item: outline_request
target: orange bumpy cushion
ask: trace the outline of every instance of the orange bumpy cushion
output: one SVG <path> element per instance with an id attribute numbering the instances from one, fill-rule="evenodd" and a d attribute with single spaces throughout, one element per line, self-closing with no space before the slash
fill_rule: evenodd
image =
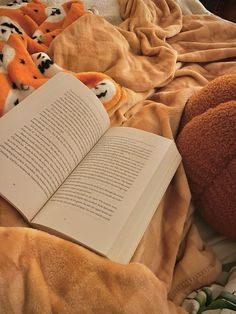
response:
<path id="1" fill-rule="evenodd" d="M 193 201 L 207 222 L 211 225 L 219 232 L 232 238 L 236 238 L 236 132 L 236 74 L 232 74 L 219 77 L 208 84 L 197 93 L 191 97 L 186 106 L 181 123 L 181 129 L 177 139 L 177 145 L 182 156 L 184 165 L 189 182 L 193 197 Z"/>

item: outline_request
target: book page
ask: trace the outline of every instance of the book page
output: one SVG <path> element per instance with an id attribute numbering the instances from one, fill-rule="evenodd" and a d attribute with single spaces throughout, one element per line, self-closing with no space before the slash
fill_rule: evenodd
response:
<path id="1" fill-rule="evenodd" d="M 171 145 L 172 141 L 147 132 L 135 129 L 123 127 L 109 129 L 81 163 L 68 178 L 52 197 L 42 210 L 35 218 L 32 222 L 39 225 L 43 225 L 60 232 L 105 255 L 109 250 L 142 194 L 152 177 L 166 152 Z"/>
<path id="2" fill-rule="evenodd" d="M 58 188 L 98 140 L 109 126 L 109 118 L 102 104 L 90 90 L 72 75 L 61 73 L 55 76 L 29 96 L 16 107 L 0 119 L 0 165 L 1 169 L 0 184 L 0 193 L 30 220 Z"/>
<path id="3" fill-rule="evenodd" d="M 108 255 L 114 259 L 124 263 L 128 263 L 132 257 L 141 239 L 161 201 L 176 171 L 181 160 L 181 157 L 174 142 L 173 142 L 159 165 L 158 170 L 155 172 L 131 214 L 129 216 L 126 222 L 115 241 Z"/>

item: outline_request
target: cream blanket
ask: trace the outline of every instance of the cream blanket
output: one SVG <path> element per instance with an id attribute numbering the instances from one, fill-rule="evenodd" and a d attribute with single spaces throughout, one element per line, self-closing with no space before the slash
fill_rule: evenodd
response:
<path id="1" fill-rule="evenodd" d="M 185 296 L 194 289 L 213 282 L 220 270 L 220 264 L 213 254 L 205 248 L 191 219 L 192 212 L 190 204 L 191 197 L 182 165 L 178 170 L 129 265 L 119 265 L 98 256 L 79 246 L 30 228 L 15 228 L 22 226 L 28 226 L 12 207 L 1 199 L 0 208 L 0 253 L 0 313 L 152 313 L 162 314 L 186 313 L 183 309 L 174 304 L 180 304 Z M 93 15 L 83 15 L 53 40 L 48 51 L 53 60 L 62 67 L 75 72 L 95 71 L 102 72 L 110 76 L 126 90 L 126 96 L 117 105 L 109 110 L 112 125 L 132 126 L 169 137 L 176 137 L 182 112 L 189 97 L 208 82 L 219 75 L 236 71 L 236 25 L 213 16 L 205 15 L 193 15 L 183 16 L 177 3 L 172 0 L 119 0 L 122 22 L 119 26 L 113 26 L 101 17 Z"/>

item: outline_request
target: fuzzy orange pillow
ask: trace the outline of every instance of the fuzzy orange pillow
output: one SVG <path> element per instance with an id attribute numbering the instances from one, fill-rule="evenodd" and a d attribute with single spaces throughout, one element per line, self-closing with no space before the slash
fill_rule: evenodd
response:
<path id="1" fill-rule="evenodd" d="M 236 240 L 236 74 L 222 76 L 209 83 L 197 93 L 189 99 L 182 117 L 180 133 L 177 139 L 177 145 L 182 156 L 184 165 L 189 182 L 193 197 L 193 201 L 207 222 L 211 225 L 219 232 Z"/>

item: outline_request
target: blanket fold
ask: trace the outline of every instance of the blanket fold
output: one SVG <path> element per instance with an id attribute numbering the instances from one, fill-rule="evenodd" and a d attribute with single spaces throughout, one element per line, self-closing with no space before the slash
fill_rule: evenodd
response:
<path id="1" fill-rule="evenodd" d="M 0 313 L 66 313 L 163 313 L 170 313 L 174 306 L 167 299 L 165 284 L 156 278 L 148 268 L 140 264 L 124 265 L 113 263 L 79 246 L 53 236 L 49 236 L 43 232 L 29 229 L 11 227 L 13 228 L 0 228 L 0 248 L 2 253 L 0 261 L 1 277 L 0 304 L 1 304 Z M 177 313 L 184 313 L 183 309 L 178 308 Z"/>
<path id="2" fill-rule="evenodd" d="M 115 27 L 100 17 L 91 15 L 87 15 L 79 19 L 69 27 L 67 28 L 68 32 L 64 33 L 52 43 L 49 49 L 49 54 L 55 62 L 62 67 L 75 72 L 92 71 L 90 70 L 100 71 L 110 76 L 117 82 L 123 86 L 137 92 L 142 92 L 147 91 L 158 86 L 166 85 L 172 79 L 175 70 L 176 54 L 170 47 L 155 35 L 155 28 L 153 27 L 145 34 L 140 26 L 140 30 L 132 31 L 127 31 L 120 27 Z M 76 33 L 79 39 L 78 41 L 74 41 L 74 34 Z M 105 42 L 106 49 L 100 44 Z M 150 45 L 150 40 L 154 40 L 153 45 Z M 74 56 L 80 52 L 77 58 Z M 96 52 L 96 58 L 93 57 Z"/>

